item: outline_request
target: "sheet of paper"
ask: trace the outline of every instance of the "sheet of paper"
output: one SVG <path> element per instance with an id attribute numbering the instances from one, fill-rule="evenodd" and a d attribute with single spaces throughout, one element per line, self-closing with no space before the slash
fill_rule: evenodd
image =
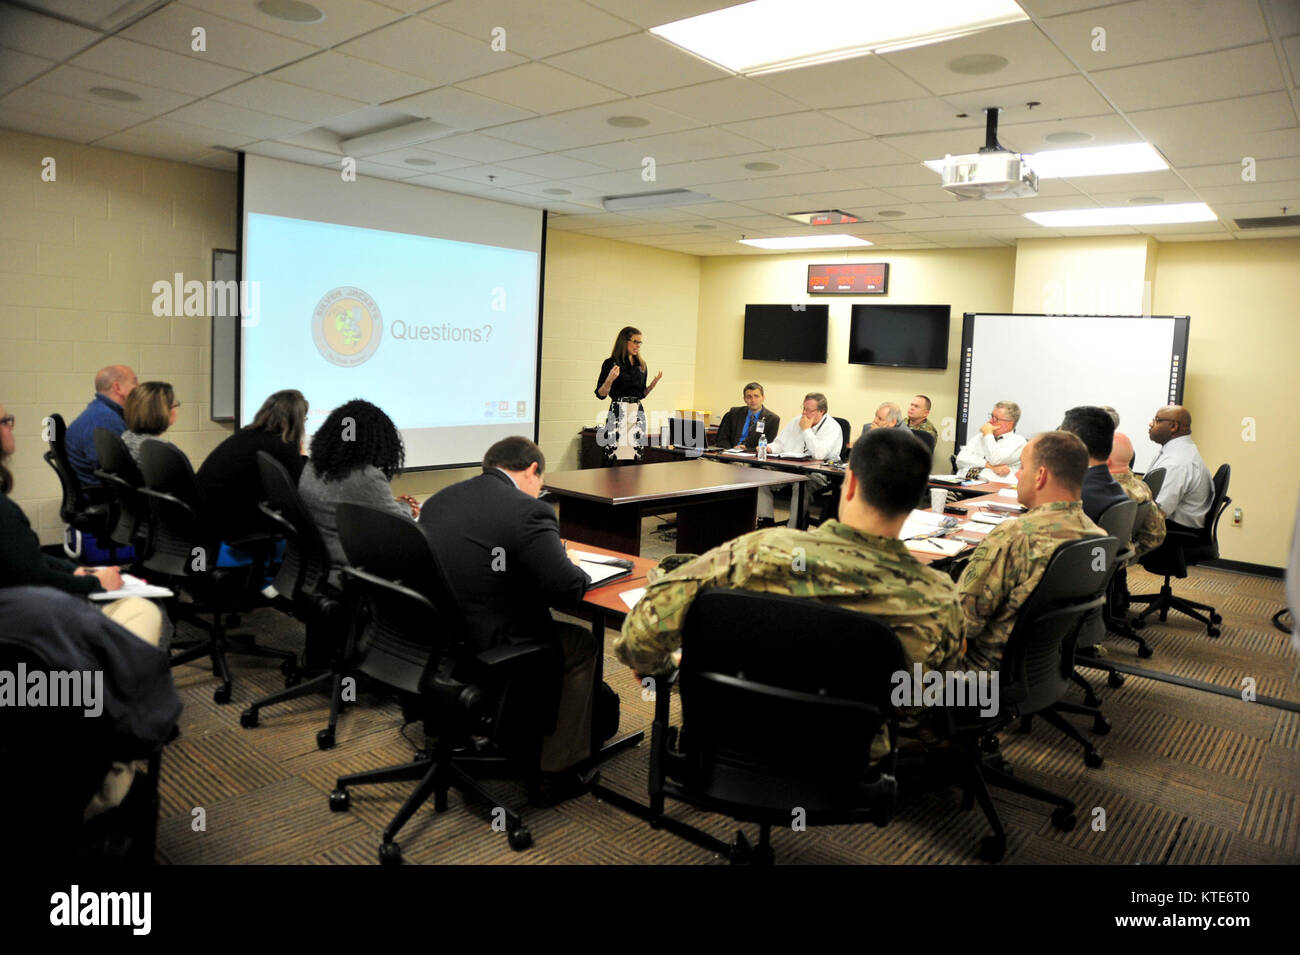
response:
<path id="1" fill-rule="evenodd" d="M 735 451 L 727 449 L 723 453 L 729 456 L 750 457 L 756 457 L 756 452 L 746 451 Z"/>
<path id="2" fill-rule="evenodd" d="M 917 552 L 948 556 L 954 556 L 970 545 L 965 542 L 946 538 L 928 538 L 919 540 L 909 541 L 904 542 L 908 548 Z"/>
<path id="3" fill-rule="evenodd" d="M 173 597 L 173 591 L 167 588 L 149 584 L 140 578 L 125 573 L 121 575 L 123 586 L 119 590 L 89 594 L 91 600 L 100 602 L 111 601 L 135 596 L 150 599 L 159 599 Z"/>
<path id="4" fill-rule="evenodd" d="M 964 483 L 964 480 L 961 476 L 952 474 L 934 474 L 929 476 L 930 482 L 943 483 L 957 485 Z"/>
<path id="5" fill-rule="evenodd" d="M 646 592 L 646 588 L 634 588 L 620 593 L 620 599 L 626 604 L 629 609 L 632 609 Z"/>
<path id="6" fill-rule="evenodd" d="M 993 483 L 1009 485 L 1016 485 L 1018 481 L 1013 472 L 1005 476 L 994 476 L 989 483 Z"/>
<path id="7" fill-rule="evenodd" d="M 995 525 L 1000 524 L 1007 516 L 983 511 L 979 512 L 971 515 L 971 520 L 986 525 Z"/>
<path id="8" fill-rule="evenodd" d="M 1018 502 L 1018 491 L 1012 488 L 998 490 L 997 495 L 1003 498 L 1008 498 L 1014 502 Z"/>

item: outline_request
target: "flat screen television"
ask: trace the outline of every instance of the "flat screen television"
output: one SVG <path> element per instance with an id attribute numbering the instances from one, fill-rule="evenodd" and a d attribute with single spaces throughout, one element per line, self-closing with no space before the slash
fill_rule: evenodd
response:
<path id="1" fill-rule="evenodd" d="M 848 363 L 855 364 L 932 369 L 947 368 L 950 305 L 901 305 L 853 304 L 851 310 Z"/>
<path id="2" fill-rule="evenodd" d="M 827 355 L 828 317 L 829 306 L 825 304 L 801 304 L 794 305 L 746 305 L 742 358 L 748 360 L 825 363 Z"/>

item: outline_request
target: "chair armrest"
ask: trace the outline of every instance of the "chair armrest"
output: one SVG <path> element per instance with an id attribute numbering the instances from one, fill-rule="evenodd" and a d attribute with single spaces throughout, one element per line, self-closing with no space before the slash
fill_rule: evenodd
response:
<path id="1" fill-rule="evenodd" d="M 482 652 L 476 655 L 475 661 L 479 664 L 490 669 L 507 666 L 515 665 L 520 661 L 536 658 L 540 659 L 553 652 L 552 648 L 540 643 L 525 643 L 512 645 L 501 645 Z"/>

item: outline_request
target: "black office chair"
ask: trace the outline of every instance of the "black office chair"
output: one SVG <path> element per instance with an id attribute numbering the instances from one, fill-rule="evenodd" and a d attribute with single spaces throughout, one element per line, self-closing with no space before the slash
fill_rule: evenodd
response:
<path id="1" fill-rule="evenodd" d="M 935 448 L 936 442 L 935 436 L 926 431 L 919 429 L 909 429 L 912 435 L 914 436 L 926 446 L 928 451 L 932 454 Z"/>
<path id="2" fill-rule="evenodd" d="M 76 531 L 107 543 L 111 561 L 116 561 L 116 547 L 109 534 L 117 520 L 111 493 L 108 489 L 84 486 L 71 465 L 66 448 L 66 424 L 61 414 L 53 413 L 47 417 L 51 425 L 48 450 L 42 456 L 57 475 L 61 489 L 59 516 L 64 523 Z"/>
<path id="3" fill-rule="evenodd" d="M 303 622 L 306 628 L 306 650 L 303 663 L 306 670 L 325 668 L 324 673 L 310 680 L 268 695 L 253 702 L 241 714 L 240 725 L 249 729 L 258 725 L 260 708 L 318 692 L 327 693 L 334 684 L 346 634 L 346 619 L 343 594 L 329 583 L 331 564 L 327 548 L 313 517 L 301 499 L 294 481 L 283 465 L 266 451 L 258 451 L 257 461 L 265 499 L 259 508 L 286 541 L 285 553 L 272 586 L 278 595 L 275 604 Z"/>
<path id="4" fill-rule="evenodd" d="M 719 435 L 726 433 L 734 416 L 734 409 L 730 409 L 722 415 L 716 434 Z M 715 438 L 712 447 L 723 448 L 720 439 Z"/>
<path id="5" fill-rule="evenodd" d="M 840 461 L 845 462 L 848 460 L 852 441 L 852 433 L 850 424 L 847 419 L 838 417 L 833 417 L 840 427 L 842 432 L 842 440 L 841 451 L 839 457 Z"/>
<path id="6" fill-rule="evenodd" d="M 117 518 L 110 532 L 112 541 L 122 547 L 134 546 L 136 561 L 141 561 L 149 554 L 149 504 L 141 492 L 144 485 L 143 475 L 119 434 L 104 428 L 95 428 L 93 435 L 99 465 L 95 473 L 113 496 Z"/>
<path id="7" fill-rule="evenodd" d="M 1136 502 L 1126 499 L 1111 506 L 1098 517 L 1097 524 L 1118 542 L 1126 542 L 1123 550 L 1115 554 L 1115 566 L 1111 569 L 1101 616 L 1091 618 L 1076 642 L 1075 664 L 1107 672 L 1112 688 L 1123 685 L 1123 675 L 1095 651 L 1106 631 L 1114 624 L 1109 614 L 1116 578 L 1125 565 L 1133 559 L 1134 551 L 1131 543 L 1135 517 L 1138 507 Z M 1102 702 L 1091 685 L 1076 669 L 1071 671 L 1071 681 L 1084 690 L 1085 699 L 1082 705 L 1061 701 L 1051 707 L 1052 712 L 1090 716 L 1093 720 L 1092 733 L 1105 736 L 1112 727 L 1099 708 Z M 1066 723 L 1065 735 L 1084 746 L 1084 763 L 1091 768 L 1100 768 L 1103 760 L 1089 741 Z M 1031 718 L 1026 716 L 1021 725 L 1022 731 L 1028 731 Z"/>
<path id="8" fill-rule="evenodd" d="M 1021 610 L 1004 650 L 999 673 L 999 712 L 986 718 L 969 709 L 953 714 L 949 731 L 965 756 L 971 776 L 965 795 L 966 809 L 977 799 L 994 826 L 994 834 L 983 841 L 980 855 L 988 861 L 998 861 L 1005 852 L 1006 835 L 992 807 L 986 783 L 1057 806 L 1050 817 L 1054 827 L 1070 832 L 1076 824 L 1074 801 L 1014 776 L 999 754 L 998 733 L 1027 716 L 1039 715 L 1068 735 L 1073 729 L 1053 708 L 1059 706 L 1073 675 L 1076 642 L 1091 620 L 1100 616 L 1106 586 L 1114 567 L 1119 542 L 1110 537 L 1092 537 L 1063 543 L 1053 554 L 1040 581 Z"/>
<path id="9" fill-rule="evenodd" d="M 694 600 L 684 624 L 681 678 L 682 726 L 669 726 L 670 691 L 665 687 L 656 695 L 649 778 L 650 823 L 738 862 L 772 863 L 771 827 L 791 825 L 793 807 L 801 808 L 807 826 L 867 822 L 886 825 L 897 797 L 895 763 L 897 726 L 890 698 L 893 674 L 905 669 L 901 648 L 890 628 L 871 616 L 799 598 L 742 591 L 709 590 Z M 730 845 L 665 813 L 666 797 L 759 826 L 759 843 L 752 845 L 741 830 Z M 895 753 L 874 768 L 870 761 L 871 741 L 886 727 Z M 799 634 L 799 653 L 790 655 L 791 633 Z"/>
<path id="10" fill-rule="evenodd" d="M 1212 606 L 1176 596 L 1172 593 L 1171 578 L 1186 578 L 1189 567 L 1218 558 L 1217 526 L 1222 515 L 1232 500 L 1227 495 L 1232 469 L 1226 463 L 1219 467 L 1213 477 L 1213 497 L 1202 528 L 1192 535 L 1173 528 L 1168 529 L 1165 540 L 1159 547 L 1142 557 L 1139 562 L 1147 571 L 1165 577 L 1161 589 L 1157 594 L 1131 595 L 1130 602 L 1149 605 L 1131 621 L 1134 629 L 1142 629 L 1149 614 L 1159 612 L 1161 622 L 1167 621 L 1169 610 L 1177 610 L 1205 624 L 1208 637 L 1219 637 L 1222 618 Z"/>
<path id="11" fill-rule="evenodd" d="M 1166 472 L 1165 468 L 1157 468 L 1142 476 L 1142 480 L 1146 483 L 1153 499 L 1157 498 L 1162 487 Z"/>
<path id="12" fill-rule="evenodd" d="M 518 852 L 531 845 L 531 835 L 519 815 L 486 792 L 474 777 L 507 776 L 538 780 L 542 739 L 555 728 L 563 663 L 558 646 L 539 643 L 508 645 L 477 653 L 465 644 L 461 613 L 427 537 L 416 524 L 387 512 L 356 504 L 340 504 L 336 510 L 339 535 L 350 566 L 344 568 L 345 587 L 356 608 L 349 638 L 350 672 L 398 691 L 423 718 L 430 748 L 406 764 L 339 777 L 328 802 L 333 812 L 350 808 L 349 787 L 374 783 L 420 780 L 384 832 L 379 854 L 385 865 L 402 861 L 395 835 L 432 794 L 436 812 L 445 812 L 451 786 L 485 806 L 502 809 L 509 845 Z M 489 740 L 493 753 L 481 756 L 470 743 L 475 736 Z M 331 733 L 337 715 L 332 704 Z"/>
<path id="13" fill-rule="evenodd" d="M 279 659 L 288 685 L 295 685 L 300 677 L 295 654 L 242 641 L 232 642 L 233 635 L 227 633 L 227 618 L 250 609 L 262 571 L 258 560 L 245 567 L 216 567 L 220 542 L 215 523 L 205 511 L 190 462 L 180 449 L 166 441 L 146 440 L 141 447 L 141 470 L 146 484 L 141 492 L 150 505 L 153 546 L 142 566 L 169 579 L 170 586 L 188 592 L 194 602 L 173 601 L 168 607 L 174 616 L 189 620 L 209 635 L 171 655 L 172 667 L 209 655 L 215 673 L 223 682 L 213 693 L 216 703 L 230 702 L 232 682 L 226 656 L 232 653 Z M 240 547 L 256 549 L 260 541 L 241 538 Z M 269 538 L 261 538 L 260 542 L 269 545 Z M 210 614 L 211 622 L 202 618 Z"/>

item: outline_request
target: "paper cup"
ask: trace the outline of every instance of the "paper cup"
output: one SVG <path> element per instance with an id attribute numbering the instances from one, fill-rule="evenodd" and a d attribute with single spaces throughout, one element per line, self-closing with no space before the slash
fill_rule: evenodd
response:
<path id="1" fill-rule="evenodd" d="M 943 513 L 948 493 L 946 489 L 930 489 L 931 510 L 935 513 Z"/>

